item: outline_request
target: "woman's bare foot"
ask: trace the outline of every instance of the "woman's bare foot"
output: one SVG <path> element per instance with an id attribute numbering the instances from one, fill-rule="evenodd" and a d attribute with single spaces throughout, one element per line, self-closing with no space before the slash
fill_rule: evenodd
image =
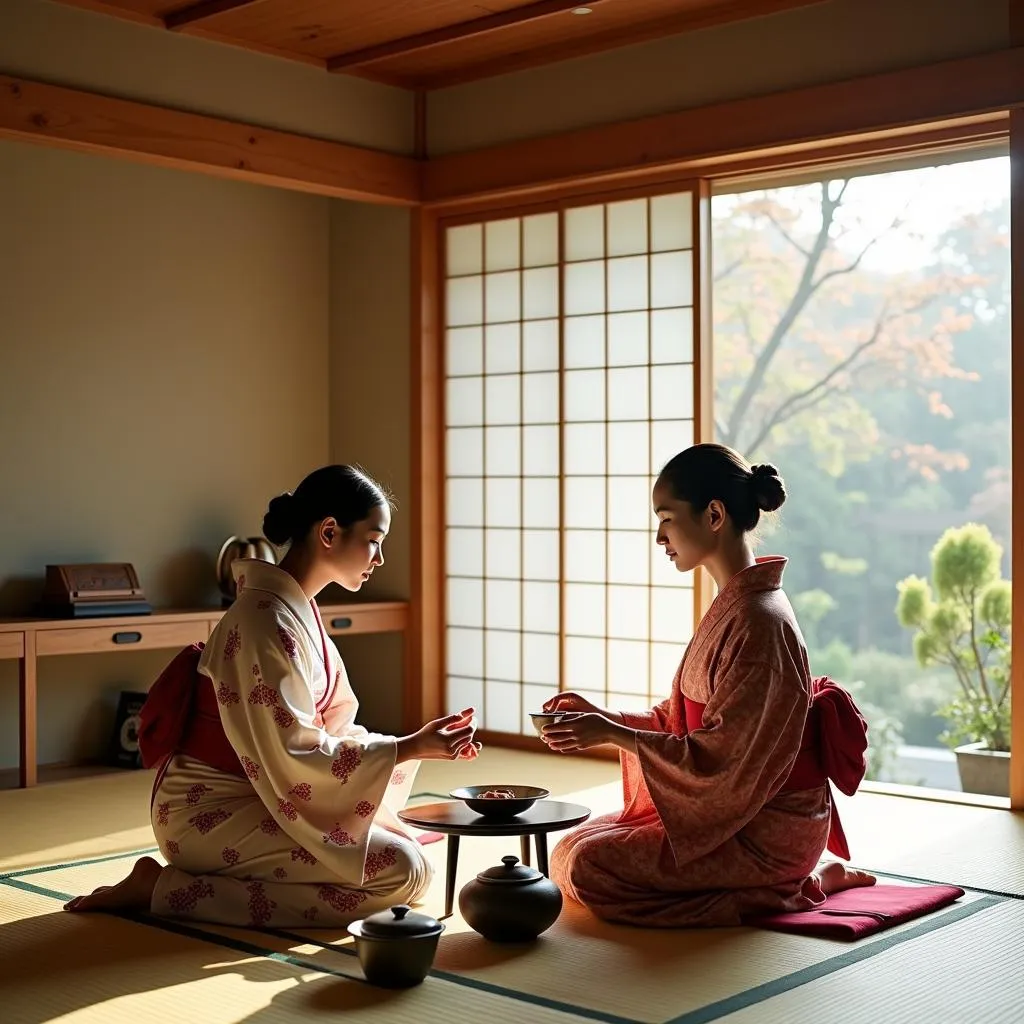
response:
<path id="1" fill-rule="evenodd" d="M 817 870 L 807 878 L 802 887 L 801 895 L 808 903 L 807 909 L 812 909 L 821 905 L 829 895 L 851 888 L 873 886 L 877 880 L 873 874 L 851 868 L 839 862 L 830 862 L 818 866 Z"/>
<path id="2" fill-rule="evenodd" d="M 877 880 L 875 876 L 865 871 L 855 869 L 837 861 L 821 865 L 814 874 L 823 893 L 826 896 L 851 888 L 871 886 L 875 884 Z"/>
<path id="3" fill-rule="evenodd" d="M 146 857 L 137 861 L 128 877 L 113 886 L 98 888 L 91 894 L 74 898 L 65 905 L 64 909 L 71 912 L 98 912 L 122 910 L 149 910 L 154 889 L 162 867 L 158 862 L 151 858 Z"/>

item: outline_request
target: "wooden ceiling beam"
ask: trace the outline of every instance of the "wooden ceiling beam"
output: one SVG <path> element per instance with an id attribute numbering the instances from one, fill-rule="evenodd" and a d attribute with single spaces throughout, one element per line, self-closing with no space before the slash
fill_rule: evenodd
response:
<path id="1" fill-rule="evenodd" d="M 567 183 L 598 182 L 635 173 L 689 168 L 735 154 L 772 151 L 781 147 L 853 137 L 871 132 L 891 132 L 914 126 L 1024 107 L 1024 50 L 1024 46 L 912 68 L 733 101 L 442 156 L 428 160 L 423 168 L 423 202 L 451 205 L 479 198 L 524 195 Z"/>
<path id="2" fill-rule="evenodd" d="M 195 3 L 164 16 L 163 21 L 165 27 L 170 30 L 176 31 L 217 15 L 230 12 L 239 8 L 251 6 L 264 0 L 200 0 Z"/>
<path id="3" fill-rule="evenodd" d="M 338 72 L 448 44 L 522 25 L 532 21 L 565 13 L 580 7 L 594 7 L 606 0 L 539 0 L 528 5 L 381 44 L 331 56 L 327 61 L 328 70 Z"/>
<path id="4" fill-rule="evenodd" d="M 62 0 L 59 1 L 65 5 L 129 21 L 154 27 L 163 27 L 163 20 L 159 17 L 119 6 L 115 0 Z"/>
<path id="5" fill-rule="evenodd" d="M 91 93 L 0 74 L 0 138 L 129 159 L 144 163 L 362 202 L 412 206 L 419 202 L 419 162 L 414 159 L 364 148 Z"/>
<path id="6" fill-rule="evenodd" d="M 449 69 L 419 76 L 418 86 L 430 91 L 542 66 L 735 22 L 740 22 L 824 3 L 828 0 L 724 0 L 718 4 L 685 9 L 668 15 L 596 32 L 592 32 L 494 57 L 487 61 L 455 65 Z"/>

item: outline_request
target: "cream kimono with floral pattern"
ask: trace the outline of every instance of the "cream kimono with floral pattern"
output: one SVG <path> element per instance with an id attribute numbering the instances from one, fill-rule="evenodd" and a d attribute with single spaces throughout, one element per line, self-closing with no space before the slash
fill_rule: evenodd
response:
<path id="1" fill-rule="evenodd" d="M 249 778 L 234 776 L 182 755 L 172 757 L 154 791 L 152 819 L 160 847 L 168 862 L 154 892 L 152 912 L 235 925 L 286 927 L 310 923 L 336 926 L 394 904 L 415 902 L 425 890 L 432 874 L 418 843 L 394 815 L 409 796 L 419 762 L 396 765 L 396 738 L 367 732 L 355 722 L 359 705 L 336 647 L 326 633 L 316 607 L 287 572 L 265 561 L 240 559 L 233 567 L 239 594 L 210 637 L 199 670 L 213 681 L 224 730 Z"/>

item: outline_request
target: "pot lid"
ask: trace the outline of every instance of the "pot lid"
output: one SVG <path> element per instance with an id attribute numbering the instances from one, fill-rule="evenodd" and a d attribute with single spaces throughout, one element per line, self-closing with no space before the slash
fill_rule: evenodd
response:
<path id="1" fill-rule="evenodd" d="M 502 865 L 493 867 L 478 874 L 477 878 L 482 882 L 489 884 L 525 884 L 533 882 L 544 877 L 539 871 L 519 862 L 519 857 L 510 855 L 502 858 Z"/>
<path id="2" fill-rule="evenodd" d="M 422 937 L 443 932 L 443 925 L 433 918 L 424 914 L 413 912 L 408 905 L 401 904 L 369 916 L 361 922 L 361 930 L 363 934 L 380 938 L 401 939 Z"/>

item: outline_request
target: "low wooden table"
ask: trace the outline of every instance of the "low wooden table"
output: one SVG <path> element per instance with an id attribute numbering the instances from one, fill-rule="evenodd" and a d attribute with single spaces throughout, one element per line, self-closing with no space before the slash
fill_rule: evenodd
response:
<path id="1" fill-rule="evenodd" d="M 541 799 L 526 811 L 510 819 L 487 818 L 478 814 L 461 801 L 449 801 L 412 807 L 399 812 L 399 819 L 410 826 L 447 835 L 447 867 L 445 901 L 445 917 L 450 916 L 453 910 L 460 839 L 464 836 L 520 836 L 521 860 L 530 865 L 530 837 L 533 836 L 536 846 L 539 870 L 546 876 L 549 872 L 547 834 L 578 826 L 590 817 L 591 809 L 581 805 Z"/>

